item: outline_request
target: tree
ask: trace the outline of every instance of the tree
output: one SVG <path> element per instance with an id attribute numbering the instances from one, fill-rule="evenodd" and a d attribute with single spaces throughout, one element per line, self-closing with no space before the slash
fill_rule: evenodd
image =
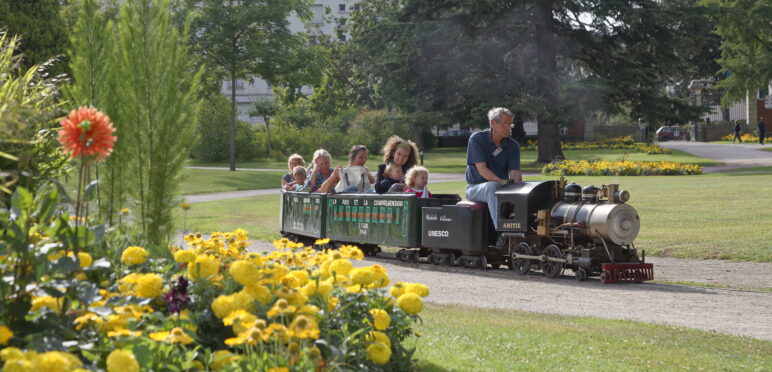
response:
<path id="1" fill-rule="evenodd" d="M 409 113 L 418 112 L 436 113 L 450 120 L 486 127 L 485 111 L 492 106 L 506 106 L 539 119 L 539 162 L 547 162 L 562 154 L 558 126 L 591 110 L 628 111 L 635 117 L 644 117 L 650 122 L 676 113 L 683 118 L 695 117 L 702 110 L 689 107 L 687 100 L 668 97 L 663 86 L 689 66 L 695 55 L 693 48 L 678 49 L 674 47 L 691 43 L 702 46 L 703 40 L 689 32 L 705 15 L 688 0 L 658 1 L 651 0 L 599 1 L 540 0 L 536 1 L 464 1 L 374 0 L 362 4 L 362 10 L 352 17 L 352 41 L 357 50 L 355 70 L 380 94 L 385 104 L 399 107 Z"/>
<path id="2" fill-rule="evenodd" d="M 772 3 L 765 0 L 738 0 L 726 1 L 710 0 L 704 2 L 717 26 L 715 32 L 722 38 L 720 63 L 722 72 L 729 76 L 716 86 L 727 90 L 722 99 L 724 104 L 729 104 L 734 101 L 745 98 L 747 90 L 754 91 L 760 87 L 766 86 L 772 79 L 772 41 L 769 37 L 769 21 L 772 17 Z"/>
<path id="3" fill-rule="evenodd" d="M 22 62 L 22 68 L 27 69 L 35 65 L 42 64 L 55 57 L 59 57 L 64 54 L 67 43 L 65 23 L 60 14 L 62 6 L 60 0 L 29 0 L 25 1 L 11 0 L 0 0 L 0 29 L 5 28 L 11 35 L 21 35 L 21 45 L 18 52 L 24 55 Z M 65 64 L 49 67 L 48 74 L 55 75 L 67 72 Z"/>
<path id="4" fill-rule="evenodd" d="M 236 83 L 238 79 L 247 79 L 253 76 L 261 78 L 273 85 L 281 83 L 283 77 L 291 76 L 290 71 L 300 62 L 294 58 L 308 43 L 304 35 L 292 33 L 289 28 L 288 17 L 294 15 L 307 20 L 310 16 L 310 3 L 306 0 L 202 0 L 193 2 L 197 8 L 193 23 L 192 42 L 206 64 L 215 69 L 219 76 L 227 78 L 230 83 L 231 103 L 231 121 L 229 129 L 229 165 L 231 171 L 235 171 L 236 151 Z"/>
<path id="5" fill-rule="evenodd" d="M 250 111 L 250 115 L 255 116 L 262 116 L 266 127 L 267 142 L 266 140 L 267 156 L 270 157 L 271 155 L 271 146 L 270 125 L 270 121 L 272 117 L 276 114 L 277 110 L 277 106 L 273 100 L 259 100 L 254 103 L 252 111 Z"/>

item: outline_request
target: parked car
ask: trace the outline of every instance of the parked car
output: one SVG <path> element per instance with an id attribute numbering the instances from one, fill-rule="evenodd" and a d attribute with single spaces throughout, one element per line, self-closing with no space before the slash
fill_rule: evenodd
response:
<path id="1" fill-rule="evenodd" d="M 678 126 L 663 126 L 656 130 L 657 139 L 659 142 L 679 140 L 690 141 L 690 135 L 689 131 L 683 130 Z"/>

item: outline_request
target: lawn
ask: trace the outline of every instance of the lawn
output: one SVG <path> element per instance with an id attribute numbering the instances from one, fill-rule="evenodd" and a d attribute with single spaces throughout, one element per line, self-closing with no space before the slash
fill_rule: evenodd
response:
<path id="1" fill-rule="evenodd" d="M 188 168 L 186 171 L 187 177 L 182 184 L 182 193 L 185 195 L 214 192 L 241 190 L 274 188 L 278 188 L 281 184 L 280 177 L 287 172 L 274 172 L 240 171 L 233 172 L 226 170 L 215 170 L 193 169 Z"/>
<path id="2" fill-rule="evenodd" d="M 772 221 L 772 185 L 769 181 L 769 175 L 746 173 L 738 172 L 712 174 L 697 176 L 619 177 L 572 177 L 568 179 L 581 185 L 618 183 L 632 194 L 630 204 L 636 208 L 642 220 L 641 232 L 635 243 L 638 248 L 645 249 L 648 255 L 704 259 L 724 259 L 742 261 L 772 262 L 772 243 L 766 221 Z M 241 226 L 251 232 L 254 239 L 268 240 L 275 239 L 279 233 L 279 194 L 248 198 L 194 204 L 188 212 L 186 229 L 205 232 L 231 230 Z M 429 186 L 433 193 L 457 193 L 463 195 L 465 187 L 464 183 L 440 183 Z M 533 176 L 526 180 L 543 180 L 552 178 L 544 176 Z"/>
<path id="3" fill-rule="evenodd" d="M 675 327 L 648 324 L 625 320 L 605 320 L 592 318 L 549 315 L 507 310 L 480 309 L 455 305 L 429 305 L 421 315 L 423 321 L 415 328 L 423 336 L 411 339 L 410 344 L 418 348 L 414 357 L 418 360 L 417 369 L 425 371 L 549 371 L 566 370 L 595 371 L 676 370 L 772 370 L 772 342 Z"/>

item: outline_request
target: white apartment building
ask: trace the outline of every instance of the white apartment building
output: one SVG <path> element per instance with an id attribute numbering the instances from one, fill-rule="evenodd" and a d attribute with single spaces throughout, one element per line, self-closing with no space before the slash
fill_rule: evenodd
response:
<path id="1" fill-rule="evenodd" d="M 339 25 L 343 25 L 350 16 L 357 0 L 315 0 L 315 3 L 311 6 L 312 16 L 309 27 L 297 17 L 291 15 L 290 22 L 290 30 L 297 33 L 302 32 L 308 32 L 311 36 L 312 41 L 317 34 L 335 35 Z M 253 124 L 262 123 L 262 118 L 248 116 L 250 111 L 257 100 L 273 99 L 271 88 L 263 79 L 255 78 L 252 83 L 246 80 L 236 80 L 236 99 L 238 111 L 238 119 Z M 221 92 L 230 98 L 231 92 L 231 81 L 222 81 Z M 304 88 L 303 93 L 311 94 L 310 88 Z M 346 36 L 342 35 L 344 40 Z"/>

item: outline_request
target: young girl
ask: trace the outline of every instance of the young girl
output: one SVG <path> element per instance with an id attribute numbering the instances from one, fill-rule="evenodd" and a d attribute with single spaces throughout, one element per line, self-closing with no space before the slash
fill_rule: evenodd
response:
<path id="1" fill-rule="evenodd" d="M 409 170 L 406 176 L 406 183 L 408 187 L 404 192 L 412 192 L 416 193 L 417 197 L 422 198 L 431 198 L 431 193 L 427 190 L 428 178 L 428 171 L 425 167 L 419 166 L 415 166 Z"/>
<path id="2" fill-rule="evenodd" d="M 286 184 L 293 182 L 293 171 L 295 167 L 300 166 L 304 166 L 305 162 L 302 156 L 298 154 L 292 154 L 288 159 L 288 163 L 289 173 L 285 174 L 282 178 L 282 185 L 281 187 L 286 189 Z"/>
<path id="3" fill-rule="evenodd" d="M 400 191 L 404 188 L 404 184 L 401 183 L 404 177 L 404 172 L 401 166 L 399 166 L 393 163 L 389 163 L 384 170 L 382 179 L 377 183 L 375 188 L 377 189 L 390 191 L 391 192 Z"/>
<path id="4" fill-rule="evenodd" d="M 368 151 L 366 147 L 362 145 L 354 145 L 349 152 L 349 165 L 345 167 L 337 167 L 335 171 L 338 181 L 334 188 L 336 193 L 351 192 L 373 192 L 373 184 L 376 180 L 365 166 L 368 156 Z"/>
<path id="5" fill-rule="evenodd" d="M 304 188 L 306 180 L 306 171 L 304 167 L 300 166 L 296 166 L 292 172 L 293 177 L 293 181 L 284 186 L 284 190 L 291 191 L 302 191 Z"/>

